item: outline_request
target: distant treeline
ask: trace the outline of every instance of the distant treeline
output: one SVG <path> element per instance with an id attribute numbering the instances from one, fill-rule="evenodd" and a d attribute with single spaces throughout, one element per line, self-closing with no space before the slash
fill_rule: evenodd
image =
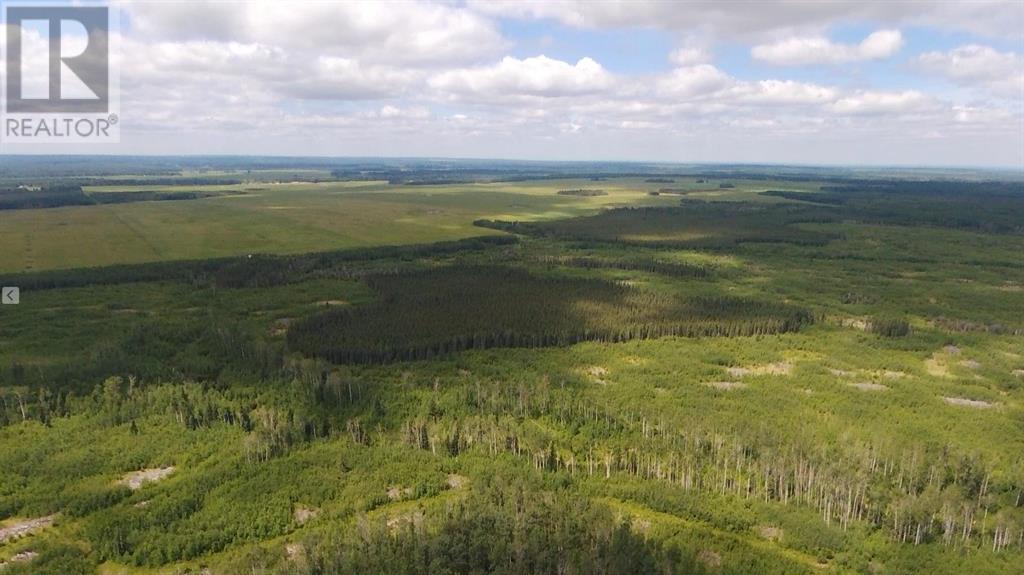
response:
<path id="1" fill-rule="evenodd" d="M 34 189 L 16 188 L 0 189 L 0 210 L 31 209 L 49 208 L 80 205 L 90 205 L 96 203 L 83 193 L 81 187 L 74 185 L 53 185 Z"/>
<path id="2" fill-rule="evenodd" d="M 101 192 L 86 194 L 79 185 L 56 185 L 43 187 L 39 189 L 0 189 L 0 210 L 56 208 L 57 207 L 156 201 L 191 200 L 214 196 L 218 194 L 202 191 L 183 191 L 165 192 L 149 191 Z"/>
<path id="3" fill-rule="evenodd" d="M 195 176 L 193 177 L 162 177 L 140 178 L 119 178 L 113 179 L 101 178 L 86 179 L 74 182 L 84 187 L 95 186 L 175 186 L 202 186 L 225 185 L 239 185 L 245 182 L 241 179 L 231 176 Z"/>
<path id="4" fill-rule="evenodd" d="M 146 191 L 111 192 L 95 192 L 88 194 L 88 197 L 101 204 L 110 204 L 152 201 L 164 201 L 193 200 L 217 196 L 217 193 L 197 190 L 198 191 L 176 191 L 168 192 Z"/>
<path id="5" fill-rule="evenodd" d="M 354 308 L 329 310 L 298 322 L 288 330 L 288 348 L 337 363 L 375 363 L 427 359 L 469 349 L 566 346 L 585 341 L 618 342 L 667 336 L 746 336 L 794 331 L 814 321 L 812 315 L 803 309 L 781 304 L 728 297 L 680 299 L 598 279 L 542 276 L 513 268 L 490 266 L 451 266 L 439 269 L 366 277 L 367 284 L 380 295 L 376 302 Z"/>
<path id="6" fill-rule="evenodd" d="M 572 196 L 589 197 L 605 196 L 609 194 L 601 189 L 568 189 L 566 190 L 560 190 L 556 193 L 560 195 Z"/>
<path id="7" fill-rule="evenodd" d="M 480 220 L 473 223 L 478 226 L 537 237 L 574 241 L 581 245 L 598 246 L 609 243 L 653 247 L 707 249 L 727 248 L 742 243 L 783 243 L 818 246 L 838 237 L 834 234 L 795 227 L 796 223 L 836 221 L 836 214 L 823 211 L 815 206 L 783 204 L 756 204 L 741 202 L 718 202 L 690 201 L 683 199 L 681 207 L 652 207 L 611 209 L 596 215 L 554 221 L 528 222 Z"/>
<path id="8" fill-rule="evenodd" d="M 678 262 L 665 262 L 649 257 L 615 258 L 604 258 L 585 256 L 553 256 L 549 257 L 538 258 L 538 262 L 587 269 L 613 269 L 642 271 L 675 277 L 684 277 L 703 278 L 708 277 L 709 273 L 707 266 Z"/>
<path id="9" fill-rule="evenodd" d="M 900 225 L 926 225 L 993 233 L 1024 233 L 1024 184 L 1011 182 L 891 181 L 852 184 L 822 187 L 820 192 L 766 191 L 765 195 L 818 204 L 830 208 L 845 219 L 869 223 Z"/>
<path id="10" fill-rule="evenodd" d="M 159 262 L 66 270 L 55 270 L 0 276 L 4 285 L 17 285 L 23 290 L 36 290 L 157 281 L 171 281 L 199 285 L 211 284 L 226 288 L 253 287 L 266 287 L 302 281 L 313 277 L 347 275 L 343 264 L 364 262 L 371 260 L 411 260 L 417 258 L 446 255 L 469 250 L 479 250 L 512 245 L 519 241 L 514 236 L 481 236 L 460 240 L 411 245 L 359 248 L 295 255 L 269 255 L 263 254 L 213 259 Z"/>

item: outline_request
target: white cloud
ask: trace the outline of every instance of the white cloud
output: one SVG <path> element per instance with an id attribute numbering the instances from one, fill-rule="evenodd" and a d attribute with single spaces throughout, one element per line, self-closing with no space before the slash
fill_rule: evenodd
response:
<path id="1" fill-rule="evenodd" d="M 749 45 L 760 42 L 780 62 L 836 62 L 889 57 L 903 40 L 894 27 L 951 15 L 973 13 L 983 22 L 1013 23 L 1017 8 L 997 3 L 892 3 L 814 2 L 751 3 L 739 11 L 727 3 L 694 1 L 682 8 L 669 2 L 560 2 L 471 5 L 443 0 L 418 3 L 396 2 L 161 2 L 131 3 L 120 61 L 125 150 L 144 152 L 297 153 L 415 155 L 474 155 L 592 159 L 600 158 L 843 161 L 869 152 L 894 161 L 913 159 L 918 139 L 934 136 L 959 164 L 968 161 L 970 141 L 985 142 L 983 163 L 1024 156 L 1020 136 L 1022 92 L 1021 55 L 976 45 L 922 55 L 913 61 L 918 68 L 1008 99 L 940 99 L 921 90 L 890 91 L 866 69 L 844 86 L 842 80 L 818 83 L 810 73 L 791 79 L 781 72 L 759 76 L 755 67 L 737 77 L 713 64 L 712 51 L 724 35 Z M 585 52 L 558 59 L 534 54 L 567 47 L 545 29 L 535 31 L 551 39 L 530 49 L 530 31 L 518 33 L 516 58 L 492 13 L 512 11 L 525 18 L 547 16 L 580 27 L 647 27 L 671 30 L 677 49 L 667 55 L 673 69 L 660 73 L 612 72 Z M 833 43 L 823 34 L 834 23 L 888 27 L 854 44 Z M 702 155 L 690 155 L 697 140 L 707 146 Z M 639 57 L 662 60 L 664 54 L 641 53 Z"/>
<path id="2" fill-rule="evenodd" d="M 700 64 L 700 65 L 680 67 L 675 69 L 658 80 L 657 85 L 658 91 L 669 96 L 686 98 L 705 97 L 719 92 L 733 85 L 735 80 L 711 64 Z"/>
<path id="3" fill-rule="evenodd" d="M 707 63 L 711 62 L 711 55 L 706 49 L 698 47 L 683 47 L 677 49 L 670 53 L 669 57 L 669 61 L 677 66 L 690 66 Z"/>
<path id="4" fill-rule="evenodd" d="M 1000 52 L 990 47 L 972 44 L 959 47 L 948 52 L 930 52 L 920 55 L 916 60 L 923 70 L 942 75 L 961 85 L 982 87 L 999 97 L 1022 100 L 1024 96 L 1024 58 L 1019 54 L 1011 52 Z"/>
<path id="5" fill-rule="evenodd" d="M 281 2 L 277 0 L 256 0 L 244 2 L 217 2 L 210 0 L 191 0 L 183 2 L 128 2 L 126 6 L 136 36 L 152 41 L 212 40 L 272 45 L 310 52 L 315 55 L 332 55 L 381 64 L 426 65 L 448 65 L 459 62 L 472 62 L 499 53 L 507 44 L 494 22 L 472 11 L 442 3 L 400 1 L 380 2 Z"/>
<path id="6" fill-rule="evenodd" d="M 836 113 L 846 115 L 915 114 L 935 110 L 939 105 L 934 99 L 918 91 L 912 90 L 905 91 L 862 91 L 840 98 L 829 106 L 830 110 Z"/>
<path id="7" fill-rule="evenodd" d="M 683 5 L 662 0 L 549 0 L 542 2 L 524 2 L 520 0 L 470 0 L 470 6 L 481 13 L 519 18 L 552 19 L 571 26 L 594 28 L 637 27 L 679 31 L 706 30 L 718 35 L 736 38 L 769 38 L 783 33 L 820 32 L 838 23 L 865 22 L 886 26 L 917 25 L 1016 39 L 1024 26 L 1024 4 L 1014 0 L 974 0 L 966 2 L 943 0 L 894 1 L 888 2 L 859 0 L 744 2 L 739 8 L 736 3 L 717 0 L 689 0 Z"/>
<path id="8" fill-rule="evenodd" d="M 149 43 L 132 38 L 123 40 L 124 47 L 117 62 L 125 91 L 159 87 L 170 92 L 178 92 L 191 88 L 199 101 L 216 88 L 237 94 L 247 86 L 277 97 L 291 97 L 301 99 L 354 100 L 396 97 L 424 76 L 416 69 L 362 63 L 358 60 L 324 55 L 313 55 L 264 44 L 194 40 L 190 41 Z"/>
<path id="9" fill-rule="evenodd" d="M 737 90 L 737 95 L 741 101 L 762 104 L 806 105 L 823 104 L 834 101 L 838 94 L 836 89 L 813 84 L 784 80 L 762 80 L 755 82 L 747 83 Z"/>
<path id="10" fill-rule="evenodd" d="M 431 116 L 430 110 L 422 106 L 414 106 L 406 108 L 401 108 L 390 105 L 386 105 L 379 110 L 376 114 L 378 117 L 388 119 L 425 119 Z"/>
<path id="11" fill-rule="evenodd" d="M 769 44 L 758 45 L 752 48 L 751 54 L 754 58 L 771 64 L 787 66 L 817 64 L 834 64 L 859 61 L 884 59 L 894 55 L 903 45 L 902 34 L 897 30 L 880 30 L 871 34 L 858 44 L 845 44 L 835 43 L 824 37 L 819 36 L 805 37 L 794 37 Z"/>
<path id="12" fill-rule="evenodd" d="M 479 97 L 501 99 L 520 96 L 555 97 L 590 94 L 608 89 L 614 85 L 614 77 L 592 58 L 585 57 L 573 64 L 541 55 L 536 57 L 521 59 L 506 57 L 495 65 L 451 70 L 439 74 L 429 80 L 429 85 L 437 90 L 460 96 Z"/>

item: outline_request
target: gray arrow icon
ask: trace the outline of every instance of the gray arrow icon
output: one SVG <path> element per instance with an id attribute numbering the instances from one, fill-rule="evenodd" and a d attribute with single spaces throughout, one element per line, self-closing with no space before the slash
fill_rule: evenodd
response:
<path id="1" fill-rule="evenodd" d="M 15 305 L 20 303 L 20 289 L 17 287 L 3 287 L 0 291 L 0 303 L 7 305 Z"/>

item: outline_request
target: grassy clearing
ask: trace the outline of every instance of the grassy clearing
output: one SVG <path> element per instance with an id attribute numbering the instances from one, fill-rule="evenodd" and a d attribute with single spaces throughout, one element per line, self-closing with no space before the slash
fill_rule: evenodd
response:
<path id="1" fill-rule="evenodd" d="M 624 205 L 669 205 L 675 199 L 648 197 L 646 184 L 628 180 L 607 185 L 608 196 L 592 197 L 558 196 L 557 190 L 588 185 L 586 180 L 553 180 L 520 184 L 495 183 L 436 186 L 393 186 L 378 182 L 280 183 L 255 182 L 235 185 L 135 186 L 104 185 L 86 188 L 90 192 L 147 191 L 163 192 L 208 191 L 225 195 L 198 200 L 55 208 L 46 210 L 19 210 L 0 213 L 0 242 L 6 247 L 0 254 L 0 272 L 16 272 L 181 259 L 219 257 L 249 253 L 292 253 L 377 245 L 394 245 L 456 239 L 493 233 L 473 226 L 474 219 L 550 219 L 592 213 L 604 207 Z"/>

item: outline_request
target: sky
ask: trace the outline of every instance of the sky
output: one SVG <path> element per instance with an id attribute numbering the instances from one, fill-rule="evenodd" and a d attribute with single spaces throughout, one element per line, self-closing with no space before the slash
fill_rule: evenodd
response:
<path id="1" fill-rule="evenodd" d="M 120 144 L 16 149 L 34 153 L 221 154 L 492 158 L 562 160 L 1024 167 L 1024 1 L 647 1 L 517 1 L 351 2 L 309 1 L 223 2 L 183 1 L 121 2 L 118 51 L 113 58 L 120 77 L 121 137 Z"/>

